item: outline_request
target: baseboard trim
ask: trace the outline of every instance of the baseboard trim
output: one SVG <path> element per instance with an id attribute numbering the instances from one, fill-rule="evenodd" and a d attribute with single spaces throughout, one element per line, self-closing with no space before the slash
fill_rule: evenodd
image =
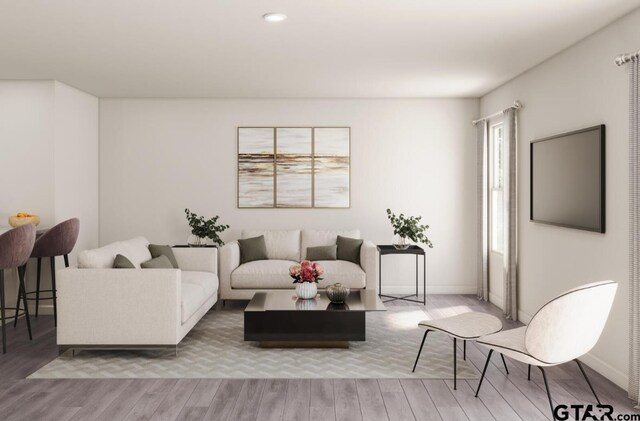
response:
<path id="1" fill-rule="evenodd" d="M 503 297 L 500 297 L 490 292 L 489 293 L 489 302 L 495 305 L 502 310 L 503 308 Z"/>
<path id="2" fill-rule="evenodd" d="M 580 361 L 587 365 L 594 370 L 612 382 L 626 391 L 628 391 L 628 375 L 622 372 L 600 358 L 596 356 L 591 352 L 580 357 Z M 532 316 L 519 309 L 518 314 L 519 321 L 527 325 L 531 320 Z"/>
<path id="3" fill-rule="evenodd" d="M 476 286 L 462 285 L 431 285 L 427 284 L 427 294 L 433 294 L 437 295 L 446 294 L 476 294 L 477 290 Z M 415 293 L 415 286 L 383 286 L 382 290 L 384 294 L 410 294 Z M 422 293 L 422 286 L 420 285 L 419 291 Z"/>

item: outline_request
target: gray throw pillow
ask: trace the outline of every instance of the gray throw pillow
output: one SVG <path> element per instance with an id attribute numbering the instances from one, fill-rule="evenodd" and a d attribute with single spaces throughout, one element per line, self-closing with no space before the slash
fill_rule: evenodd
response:
<path id="1" fill-rule="evenodd" d="M 126 257 L 120 254 L 117 254 L 114 260 L 113 268 L 120 269 L 134 269 L 136 268 L 134 264 Z"/>
<path id="2" fill-rule="evenodd" d="M 176 258 L 171 247 L 167 245 L 161 245 L 149 244 L 148 248 L 152 257 L 155 258 L 164 255 L 168 258 L 174 268 L 179 268 Z"/>
<path id="3" fill-rule="evenodd" d="M 346 237 L 338 236 L 337 239 L 337 259 L 342 260 L 349 261 L 360 265 L 360 250 L 364 240 L 359 239 L 355 239 Z"/>
<path id="4" fill-rule="evenodd" d="M 337 260 L 337 245 L 330 245 L 328 246 L 324 246 L 308 247 L 306 256 L 307 260 L 315 261 L 322 260 Z"/>
<path id="5" fill-rule="evenodd" d="M 238 240 L 240 251 L 241 263 L 247 263 L 252 261 L 261 260 L 268 260 L 266 245 L 264 235 L 260 236 L 246 239 L 242 239 Z"/>
<path id="6" fill-rule="evenodd" d="M 168 257 L 164 255 L 160 255 L 160 256 L 152 259 L 148 261 L 141 263 L 141 267 L 144 269 L 173 269 L 171 262 Z"/>

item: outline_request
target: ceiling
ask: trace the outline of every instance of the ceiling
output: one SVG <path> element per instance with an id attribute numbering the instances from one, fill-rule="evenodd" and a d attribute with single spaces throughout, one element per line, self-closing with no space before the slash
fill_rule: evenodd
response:
<path id="1" fill-rule="evenodd" d="M 166 0 L 0 0 L 0 79 L 55 79 L 101 97 L 283 97 L 478 97 L 640 6 L 639 0 Z M 281 12 L 288 15 L 288 20 L 277 24 L 265 22 L 261 17 L 265 12 Z"/>

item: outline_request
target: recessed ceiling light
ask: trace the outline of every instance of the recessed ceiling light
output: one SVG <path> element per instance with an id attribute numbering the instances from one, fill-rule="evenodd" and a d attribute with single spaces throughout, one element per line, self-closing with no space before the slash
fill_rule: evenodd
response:
<path id="1" fill-rule="evenodd" d="M 281 22 L 283 21 L 288 17 L 284 14 L 280 13 L 267 13 L 263 15 L 263 19 L 269 22 L 275 23 L 276 22 Z"/>

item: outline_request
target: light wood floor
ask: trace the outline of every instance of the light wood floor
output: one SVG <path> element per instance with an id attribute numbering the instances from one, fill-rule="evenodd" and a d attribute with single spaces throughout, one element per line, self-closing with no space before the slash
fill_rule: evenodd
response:
<path id="1" fill-rule="evenodd" d="M 18 328 L 8 327 L 9 339 L 8 353 L 0 356 L 0 420 L 126 420 L 143 419 L 166 420 L 359 420 L 537 420 L 550 419 L 550 410 L 539 370 L 532 370 L 532 381 L 527 381 L 525 365 L 508 360 L 510 375 L 506 374 L 497 355 L 489 368 L 478 399 L 473 397 L 478 380 L 460 380 L 455 392 L 451 380 L 354 380 L 350 379 L 298 380 L 143 379 L 137 380 L 92 379 L 82 380 L 25 380 L 27 376 L 56 357 L 55 333 L 52 317 L 42 316 L 34 321 L 34 341 L 28 341 L 24 320 L 20 321 Z M 574 363 L 549 369 L 552 394 L 556 404 L 596 403 Z M 472 310 L 501 315 L 495 306 L 477 301 L 475 297 L 460 295 L 428 296 L 425 317 L 436 318 Z M 586 369 L 602 401 L 613 405 L 617 413 L 636 413 L 625 392 L 590 369 Z M 466 357 L 479 371 L 483 367 L 487 351 L 469 342 Z M 515 327 L 514 323 L 504 320 L 506 328 Z M 245 303 L 233 303 L 230 307 L 241 308 Z M 406 361 L 409 370 L 414 361 Z M 401 302 L 388 305 L 406 305 Z"/>

